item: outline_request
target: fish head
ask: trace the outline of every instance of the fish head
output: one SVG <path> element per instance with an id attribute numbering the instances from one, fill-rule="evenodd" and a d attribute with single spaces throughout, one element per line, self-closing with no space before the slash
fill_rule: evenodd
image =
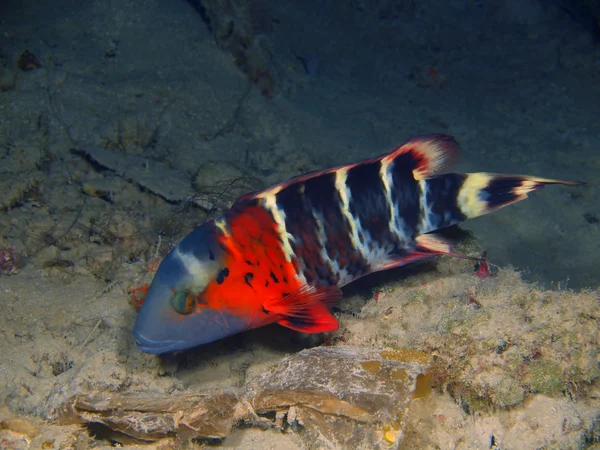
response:
<path id="1" fill-rule="evenodd" d="M 218 285 L 222 277 L 227 274 L 225 268 L 226 252 L 218 241 L 219 230 L 212 221 L 197 228 L 180 242 L 162 261 L 148 291 L 136 320 L 133 333 L 138 347 L 146 353 L 160 354 L 182 350 L 205 344 L 248 329 L 248 320 L 207 301 L 205 293 L 210 286 Z"/>

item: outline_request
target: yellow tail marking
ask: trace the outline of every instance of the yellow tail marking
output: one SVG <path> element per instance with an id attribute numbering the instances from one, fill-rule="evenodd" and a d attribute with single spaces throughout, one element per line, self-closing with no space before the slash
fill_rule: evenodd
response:
<path id="1" fill-rule="evenodd" d="M 488 186 L 490 182 L 494 177 L 492 174 L 484 173 L 471 173 L 473 174 L 468 174 L 461 187 L 458 194 L 458 205 L 463 214 L 470 218 L 479 216 L 488 212 L 488 203 L 480 198 L 480 192 Z"/>

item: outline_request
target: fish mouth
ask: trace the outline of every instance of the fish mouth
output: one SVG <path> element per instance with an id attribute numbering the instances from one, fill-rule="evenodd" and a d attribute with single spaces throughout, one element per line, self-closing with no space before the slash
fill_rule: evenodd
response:
<path id="1" fill-rule="evenodd" d="M 146 338 L 136 333 L 135 334 L 135 340 L 137 345 L 140 350 L 146 353 L 155 354 L 159 354 L 181 350 L 188 347 L 185 341 L 170 340 L 166 340 L 156 341 Z"/>

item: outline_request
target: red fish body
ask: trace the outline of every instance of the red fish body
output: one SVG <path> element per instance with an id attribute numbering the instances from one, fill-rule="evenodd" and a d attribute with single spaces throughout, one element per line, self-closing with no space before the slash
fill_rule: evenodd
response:
<path id="1" fill-rule="evenodd" d="M 162 353 L 193 347 L 250 329 L 274 323 L 305 332 L 323 332 L 337 330 L 338 324 L 330 309 L 341 297 L 341 287 L 367 274 L 443 254 L 452 254 L 449 245 L 432 232 L 517 202 L 545 184 L 578 184 L 526 176 L 511 176 L 482 173 L 466 174 L 439 174 L 456 155 L 457 145 L 450 136 L 434 135 L 414 139 L 389 153 L 373 159 L 299 176 L 258 193 L 247 195 L 236 202 L 232 209 L 216 220 L 202 225 L 181 241 L 161 263 L 136 322 L 134 335 L 141 350 L 151 353 Z"/>

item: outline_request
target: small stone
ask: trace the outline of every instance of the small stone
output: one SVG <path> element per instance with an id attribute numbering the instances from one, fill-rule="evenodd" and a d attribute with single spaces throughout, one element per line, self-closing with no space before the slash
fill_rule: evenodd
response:
<path id="1" fill-rule="evenodd" d="M 24 71 L 28 71 L 37 69 L 42 67 L 41 64 L 35 55 L 27 49 L 21 53 L 17 59 L 17 65 L 20 70 Z"/>
<path id="2" fill-rule="evenodd" d="M 1 423 L 2 428 L 8 430 L 12 431 L 16 433 L 23 434 L 31 439 L 39 434 L 39 427 L 35 424 L 25 419 L 13 418 L 14 419 L 3 420 Z"/>

